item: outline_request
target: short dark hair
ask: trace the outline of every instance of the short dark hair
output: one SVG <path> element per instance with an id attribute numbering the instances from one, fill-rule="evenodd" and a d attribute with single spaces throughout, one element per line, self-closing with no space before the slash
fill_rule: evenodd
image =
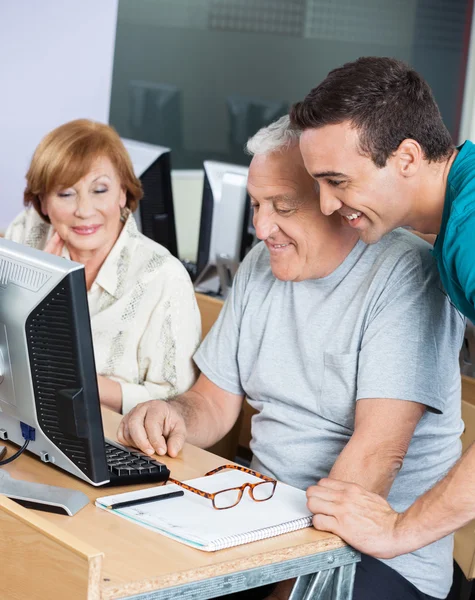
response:
<path id="1" fill-rule="evenodd" d="M 326 78 L 306 96 L 304 100 L 295 104 L 290 113 L 292 125 L 303 130 L 349 121 L 358 130 L 360 151 L 372 159 L 377 167 L 384 167 L 388 158 L 396 151 L 402 141 L 408 138 L 416 140 L 422 147 L 425 159 L 429 161 L 439 161 L 449 157 L 454 148 L 450 134 L 445 126 L 429 85 L 419 74 L 402 61 L 385 57 L 362 57 L 329 72 Z"/>

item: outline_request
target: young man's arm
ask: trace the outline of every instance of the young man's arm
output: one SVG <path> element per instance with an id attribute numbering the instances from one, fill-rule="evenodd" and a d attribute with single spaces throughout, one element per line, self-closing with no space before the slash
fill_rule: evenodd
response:
<path id="1" fill-rule="evenodd" d="M 312 510 L 319 514 L 314 517 L 314 526 L 318 529 L 333 532 L 362 552 L 380 558 L 389 558 L 410 552 L 425 546 L 455 531 L 475 518 L 475 445 L 472 445 L 445 478 L 417 500 L 408 510 L 401 514 L 396 513 L 381 496 L 367 491 L 360 486 L 325 478 L 312 488 Z"/>
<path id="2" fill-rule="evenodd" d="M 168 454 L 174 458 L 182 448 L 185 441 L 201 447 L 209 447 L 226 435 L 236 421 L 240 413 L 244 396 L 233 394 L 222 389 L 208 379 L 205 375 L 201 374 L 194 386 L 186 393 L 170 401 L 154 400 L 139 404 L 122 419 L 118 432 L 118 441 L 124 444 L 136 447 L 148 454 L 156 453 L 160 455 Z"/>
<path id="3" fill-rule="evenodd" d="M 358 390 L 361 398 L 370 398 L 380 385 L 384 394 L 378 394 L 380 398 L 412 398 L 436 411 L 446 413 L 452 424 L 456 443 L 457 416 L 453 409 L 460 401 L 456 392 L 460 379 L 457 347 L 462 338 L 464 324 L 442 293 L 431 264 L 425 260 L 420 271 L 408 263 L 404 274 L 389 295 L 386 287 L 374 317 L 370 322 L 361 347 L 358 376 Z M 394 512 L 384 498 L 388 491 L 383 480 L 378 481 L 373 471 L 356 476 L 346 466 L 344 471 L 334 469 L 329 478 L 312 487 L 309 492 L 315 527 L 336 532 L 351 544 L 365 552 L 381 557 L 389 557 L 421 547 L 437 539 L 424 532 L 425 537 L 415 545 L 414 539 L 420 534 L 414 522 L 419 520 L 412 511 L 404 519 Z M 366 432 L 362 445 L 374 435 L 377 440 L 375 458 L 380 463 L 379 444 L 386 444 L 385 438 L 393 427 L 403 433 L 401 417 L 393 411 L 383 431 Z M 426 426 L 427 432 L 424 440 L 430 449 L 430 437 L 437 435 L 437 430 Z M 440 527 L 429 522 L 440 517 L 438 512 L 424 521 L 423 528 Z M 396 549 L 396 527 L 398 535 L 411 542 Z M 357 411 L 361 409 L 368 400 L 358 400 Z M 349 455 L 350 465 L 354 472 L 356 459 Z M 448 527 L 439 537 L 451 531 Z M 425 475 L 421 464 L 421 479 Z M 344 484 L 334 479 L 352 482 Z M 421 251 L 421 260 L 427 256 Z"/>
<path id="4" fill-rule="evenodd" d="M 360 484 L 366 489 L 386 497 L 401 467 L 415 429 L 425 410 L 425 406 L 419 403 L 392 399 L 360 399 L 356 405 L 354 434 L 337 459 L 328 477 Z M 308 492 L 310 509 L 312 510 L 312 486 Z"/>

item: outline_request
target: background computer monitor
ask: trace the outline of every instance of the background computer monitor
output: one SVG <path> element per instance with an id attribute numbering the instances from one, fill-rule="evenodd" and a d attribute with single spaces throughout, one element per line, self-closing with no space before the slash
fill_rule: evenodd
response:
<path id="1" fill-rule="evenodd" d="M 230 149 L 233 155 L 241 156 L 247 141 L 252 136 L 260 129 L 267 126 L 275 121 L 282 116 L 288 114 L 289 108 L 287 103 L 279 100 L 274 101 L 234 94 L 226 97 L 226 103 L 228 111 L 229 125 L 229 139 Z"/>
<path id="2" fill-rule="evenodd" d="M 140 231 L 145 235 L 168 249 L 173 256 L 178 257 L 176 229 L 171 180 L 171 156 L 170 149 L 133 140 L 122 138 L 124 145 L 130 156 L 134 169 L 135 174 L 141 181 L 143 187 L 144 195 L 134 214 Z"/>
<path id="3" fill-rule="evenodd" d="M 204 161 L 204 179 L 196 271 L 195 288 L 199 291 L 218 293 L 220 289 L 225 296 L 226 288 L 230 287 L 233 276 L 240 262 L 252 246 L 254 240 L 247 187 L 248 168 L 242 166 L 212 161 Z"/>
<path id="4" fill-rule="evenodd" d="M 94 485 L 100 485 L 109 481 L 101 416 L 83 265 L 25 246 L 0 238 L 0 440 L 7 439 L 21 446 L 25 440 L 21 428 L 34 428 L 34 438 L 27 448 L 46 462 L 51 463 Z"/>
<path id="5" fill-rule="evenodd" d="M 183 106 L 182 91 L 176 85 L 140 80 L 131 80 L 128 84 L 129 91 L 128 118 L 128 136 L 152 144 L 163 144 L 179 152 L 183 145 Z"/>

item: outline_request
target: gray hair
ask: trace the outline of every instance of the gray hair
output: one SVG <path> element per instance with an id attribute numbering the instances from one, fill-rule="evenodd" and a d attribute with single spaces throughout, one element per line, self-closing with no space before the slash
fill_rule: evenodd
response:
<path id="1" fill-rule="evenodd" d="M 248 141 L 245 148 L 246 152 L 251 155 L 262 155 L 278 151 L 286 150 L 299 141 L 301 132 L 291 125 L 289 116 L 285 115 L 266 127 L 262 128 L 252 137 Z"/>

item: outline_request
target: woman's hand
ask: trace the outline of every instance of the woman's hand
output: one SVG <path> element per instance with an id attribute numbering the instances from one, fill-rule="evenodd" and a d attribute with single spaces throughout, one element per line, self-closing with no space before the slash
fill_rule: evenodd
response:
<path id="1" fill-rule="evenodd" d="M 98 386 L 100 402 L 104 406 L 108 407 L 116 412 L 120 413 L 122 409 L 122 390 L 121 386 L 118 382 L 101 375 L 97 375 Z"/>
<path id="2" fill-rule="evenodd" d="M 62 256 L 62 252 L 64 247 L 64 241 L 55 230 L 53 234 L 53 235 L 46 245 L 44 249 L 45 252 L 58 256 Z"/>

